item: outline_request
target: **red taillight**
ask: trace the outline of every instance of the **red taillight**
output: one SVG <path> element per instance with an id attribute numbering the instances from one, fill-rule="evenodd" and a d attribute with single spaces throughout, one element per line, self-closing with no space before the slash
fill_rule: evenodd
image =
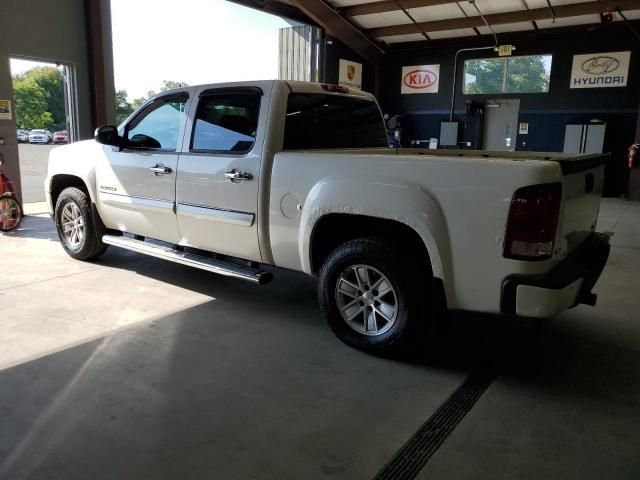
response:
<path id="1" fill-rule="evenodd" d="M 349 89 L 346 87 L 340 85 L 326 84 L 321 84 L 322 88 L 327 91 L 331 92 L 342 93 L 349 93 Z"/>
<path id="2" fill-rule="evenodd" d="M 521 260 L 545 260 L 552 257 L 562 194 L 562 186 L 559 182 L 525 187 L 517 190 L 512 199 L 506 231 L 503 256 L 507 258 Z"/>

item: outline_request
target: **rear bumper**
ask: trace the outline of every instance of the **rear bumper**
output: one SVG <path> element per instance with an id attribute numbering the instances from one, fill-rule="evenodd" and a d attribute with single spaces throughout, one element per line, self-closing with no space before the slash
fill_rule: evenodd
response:
<path id="1" fill-rule="evenodd" d="M 541 318 L 549 318 L 581 303 L 595 305 L 595 296 L 591 291 L 603 270 L 609 255 L 610 248 L 608 236 L 598 233 L 593 233 L 573 252 L 563 261 L 547 274 L 535 276 L 512 275 L 503 280 L 501 309 L 502 313 L 526 317 Z"/>

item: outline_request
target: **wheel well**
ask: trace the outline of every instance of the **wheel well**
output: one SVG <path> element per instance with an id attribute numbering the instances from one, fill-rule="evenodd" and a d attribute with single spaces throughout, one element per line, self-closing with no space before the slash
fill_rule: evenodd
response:
<path id="1" fill-rule="evenodd" d="M 311 252 L 311 268 L 314 273 L 318 273 L 324 262 L 331 252 L 340 245 L 352 239 L 364 237 L 377 237 L 387 239 L 399 248 L 402 248 L 403 253 L 411 257 L 412 261 L 420 262 L 425 271 L 431 271 L 431 264 L 428 251 L 424 243 L 416 231 L 401 222 L 362 215 L 340 214 L 330 214 L 321 218 L 314 227 L 311 238 L 310 246 Z"/>
<path id="2" fill-rule="evenodd" d="M 60 194 L 65 188 L 74 187 L 81 190 L 90 197 L 90 194 L 84 182 L 81 178 L 72 175 L 60 174 L 53 177 L 50 188 L 53 209 L 54 209 Z"/>

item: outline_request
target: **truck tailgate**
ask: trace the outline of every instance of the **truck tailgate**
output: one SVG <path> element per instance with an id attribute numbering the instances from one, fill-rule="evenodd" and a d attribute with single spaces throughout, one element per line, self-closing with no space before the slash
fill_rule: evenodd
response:
<path id="1" fill-rule="evenodd" d="M 604 164 L 609 155 L 597 154 L 595 155 L 577 155 L 573 157 L 569 156 L 557 159 L 561 167 L 563 178 L 563 206 L 558 231 L 558 235 L 555 252 L 555 257 L 560 260 L 577 248 L 595 229 L 599 210 L 604 180 Z"/>

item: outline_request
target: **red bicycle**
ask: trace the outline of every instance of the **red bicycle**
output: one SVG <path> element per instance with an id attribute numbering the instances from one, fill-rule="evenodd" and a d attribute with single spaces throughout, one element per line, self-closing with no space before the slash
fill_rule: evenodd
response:
<path id="1" fill-rule="evenodd" d="M 22 218 L 22 208 L 15 195 L 15 188 L 14 183 L 7 178 L 2 169 L 4 158 L 0 152 L 0 231 L 6 232 L 17 228 Z"/>

